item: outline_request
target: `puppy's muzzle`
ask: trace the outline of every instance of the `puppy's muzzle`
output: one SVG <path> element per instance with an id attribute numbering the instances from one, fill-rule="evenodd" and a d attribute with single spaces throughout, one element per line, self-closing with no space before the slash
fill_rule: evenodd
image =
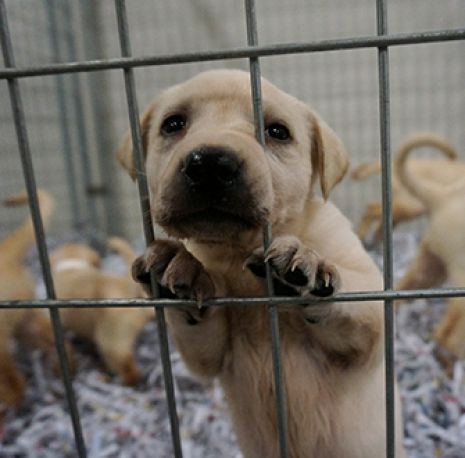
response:
<path id="1" fill-rule="evenodd" d="M 181 172 L 191 191 L 202 191 L 219 192 L 228 190 L 239 182 L 242 171 L 242 164 L 240 160 L 233 151 L 223 147 L 209 146 L 204 146 L 190 152 L 184 161 Z"/>
<path id="2" fill-rule="evenodd" d="M 268 216 L 267 200 L 262 197 L 263 190 L 268 183 L 264 180 L 260 180 L 243 151 L 248 145 L 244 145 L 238 151 L 227 145 L 198 144 L 186 152 L 173 170 L 173 175 L 168 176 L 159 199 L 159 204 L 155 213 L 155 220 L 168 234 L 181 238 L 196 237 L 203 240 L 219 241 L 234 237 L 241 232 L 255 231 L 263 225 Z"/>

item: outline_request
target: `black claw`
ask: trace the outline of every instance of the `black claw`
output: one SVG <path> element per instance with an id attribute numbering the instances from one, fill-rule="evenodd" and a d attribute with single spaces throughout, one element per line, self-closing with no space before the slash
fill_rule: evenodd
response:
<path id="1" fill-rule="evenodd" d="M 150 272 L 140 272 L 133 278 L 138 282 L 146 285 L 150 285 L 151 280 L 150 277 Z"/>
<path id="2" fill-rule="evenodd" d="M 321 288 L 315 289 L 311 291 L 311 294 L 317 297 L 328 297 L 334 294 L 334 289 L 330 284 L 329 286 L 325 286 Z"/>
<path id="3" fill-rule="evenodd" d="M 174 285 L 175 297 L 182 299 L 187 299 L 191 298 L 191 289 L 188 285 L 184 284 L 177 284 L 179 285 Z"/>
<path id="4" fill-rule="evenodd" d="M 274 293 L 277 296 L 285 296 L 283 297 L 292 296 L 300 296 L 299 292 L 290 286 L 283 283 L 276 279 L 273 279 L 273 283 Z"/>
<path id="5" fill-rule="evenodd" d="M 162 299 L 176 299 L 177 297 L 170 289 L 163 286 L 159 285 L 159 298 Z"/>
<path id="6" fill-rule="evenodd" d="M 266 278 L 266 266 L 264 262 L 255 262 L 253 263 L 247 264 L 247 266 L 251 272 L 255 275 L 260 278 Z"/>
<path id="7" fill-rule="evenodd" d="M 299 268 L 295 268 L 294 270 L 289 270 L 285 273 L 284 278 L 287 282 L 293 284 L 291 285 L 300 286 L 304 286 L 308 284 L 308 278 L 306 274 Z"/>
<path id="8" fill-rule="evenodd" d="M 313 318 L 306 318 L 306 321 L 311 324 L 318 324 L 320 322 L 320 318 L 316 318 L 317 317 Z"/>
<path id="9" fill-rule="evenodd" d="M 317 297 L 326 297 L 330 296 L 334 294 L 334 288 L 332 284 L 326 285 L 323 279 L 317 277 L 315 287 L 311 292 L 311 294 Z"/>
<path id="10" fill-rule="evenodd" d="M 133 279 L 137 282 L 140 283 L 147 285 L 150 284 L 150 273 L 145 270 L 145 263 L 142 258 L 143 257 L 138 257 L 134 262 L 132 266 L 132 271 L 131 269 Z"/>

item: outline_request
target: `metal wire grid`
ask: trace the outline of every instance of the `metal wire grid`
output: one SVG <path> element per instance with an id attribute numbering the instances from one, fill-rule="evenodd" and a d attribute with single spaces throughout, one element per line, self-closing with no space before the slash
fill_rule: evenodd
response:
<path id="1" fill-rule="evenodd" d="M 99 233 L 96 229 L 109 228 L 111 219 L 105 211 L 114 185 L 108 179 L 108 167 L 113 161 L 104 167 L 102 162 L 104 154 L 101 145 L 101 135 L 95 105 L 99 99 L 91 91 L 83 91 L 83 83 L 90 78 L 94 79 L 97 74 L 88 75 L 76 73 L 71 75 L 58 75 L 51 77 L 29 79 L 21 88 L 33 157 L 36 150 L 41 156 L 34 169 L 39 186 L 43 179 L 46 183 L 47 189 L 64 198 L 66 211 L 57 214 L 58 218 L 72 230 L 91 237 Z M 38 0 L 35 13 L 19 0 L 11 4 L 6 1 L 13 50 L 16 64 L 75 61 L 84 53 L 80 51 L 79 19 L 77 3 L 55 0 Z M 2 144 L 4 153 L 8 155 L 2 163 L 2 191 L 15 192 L 17 185 L 15 181 L 20 165 L 14 153 L 15 146 L 8 134 Z M 2 94 L 1 115 L 3 119 L 2 133 L 13 129 L 5 90 Z M 14 213 L 2 219 L 2 229 L 15 226 L 16 220 Z M 93 28 L 87 27 L 85 37 L 95 37 Z M 114 218 L 111 222 L 112 232 L 117 231 L 118 220 Z M 66 178 L 66 188 L 60 181 L 60 177 Z"/>
<path id="2" fill-rule="evenodd" d="M 79 145 L 77 149 L 79 160 L 80 175 L 84 183 L 84 190 L 92 189 L 94 173 L 89 153 L 89 140 L 85 121 L 82 92 L 79 75 L 74 75 L 71 81 L 71 91 L 74 95 L 72 103 L 67 99 L 65 83 L 62 76 L 58 75 L 56 79 L 56 90 L 60 113 L 74 112 Z M 54 61 L 59 62 L 64 54 L 71 60 L 77 60 L 76 44 L 72 31 L 72 15 L 70 6 L 68 2 L 59 3 L 55 0 L 51 0 L 45 3 L 45 9 L 49 26 L 50 44 Z M 98 222 L 98 213 L 94 199 L 86 199 L 84 209 L 78 197 L 77 168 L 73 159 L 73 145 L 71 139 L 70 127 L 64 116 L 59 116 L 63 147 L 68 154 L 64 154 L 65 169 L 70 189 L 70 203 L 73 221 L 73 227 L 77 230 L 85 230 L 88 221 Z M 60 22 L 64 22 L 68 29 L 64 36 L 64 40 L 58 40 Z"/>
<path id="3" fill-rule="evenodd" d="M 29 204 L 34 227 L 41 266 L 48 299 L 55 299 L 56 295 L 50 267 L 50 263 L 38 201 L 37 191 L 25 121 L 24 111 L 20 94 L 18 81 L 14 79 L 8 79 L 8 86 L 16 132 L 18 139 L 18 144 L 26 187 L 29 198 Z M 64 345 L 62 328 L 58 309 L 49 309 L 61 371 L 63 375 L 63 379 L 76 441 L 76 445 L 79 455 L 85 454 L 85 448 L 76 401 L 71 380 L 69 366 Z M 5 4 L 3 0 L 0 3 L 0 31 L 2 51 L 6 68 L 15 66 L 12 44 L 7 21 Z"/>
<path id="4" fill-rule="evenodd" d="M 15 67 L 14 58 L 4 0 L 0 0 L 0 36 L 6 69 L 0 70 L 0 79 L 7 81 L 23 170 L 48 299 L 31 301 L 0 301 L 0 309 L 23 308 L 49 308 L 72 422 L 78 456 L 86 457 L 86 449 L 63 343 L 63 337 L 58 308 L 81 307 L 155 307 L 165 381 L 165 387 L 170 417 L 174 456 L 182 458 L 182 451 L 164 313 L 164 307 L 195 305 L 195 301 L 158 299 L 157 286 L 153 274 L 151 278 L 156 298 L 124 300 L 60 300 L 56 298 L 40 212 L 18 79 L 27 76 L 39 76 L 113 69 L 123 70 L 135 157 L 138 173 L 138 186 L 146 243 L 153 241 L 153 229 L 150 217 L 147 182 L 143 169 L 143 155 L 133 71 L 134 67 L 243 58 L 249 58 L 255 125 L 257 138 L 263 145 L 263 120 L 261 106 L 260 73 L 259 57 L 278 55 L 361 48 L 378 48 L 379 98 L 381 145 L 383 213 L 384 237 L 384 291 L 375 291 L 339 294 L 329 299 L 315 299 L 309 305 L 332 301 L 354 302 L 364 300 L 383 300 L 385 304 L 386 386 L 386 457 L 395 457 L 394 366 L 394 334 L 393 299 L 465 297 L 465 288 L 458 288 L 400 291 L 393 291 L 392 229 L 391 206 L 389 78 L 389 47 L 410 44 L 465 40 L 465 28 L 418 33 L 387 34 L 387 0 L 376 0 L 377 18 L 377 36 L 317 41 L 295 44 L 258 45 L 256 22 L 255 0 L 245 0 L 248 46 L 229 50 L 197 52 L 162 56 L 131 57 L 130 37 L 124 0 L 115 0 L 122 58 L 113 59 L 64 63 L 24 68 Z M 281 458 L 288 456 L 284 391 L 282 382 L 277 307 L 309 302 L 307 298 L 274 298 L 269 266 L 267 269 L 267 298 L 222 298 L 209 301 L 208 306 L 268 304 L 270 312 L 271 335 Z M 268 225 L 264 230 L 264 246 L 268 245 L 271 239 L 271 229 Z"/>

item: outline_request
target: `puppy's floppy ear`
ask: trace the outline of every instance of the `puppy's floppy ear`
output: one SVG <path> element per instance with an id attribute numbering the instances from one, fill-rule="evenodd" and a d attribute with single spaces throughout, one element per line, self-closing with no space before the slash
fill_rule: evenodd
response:
<path id="1" fill-rule="evenodd" d="M 348 156 L 342 143 L 336 134 L 319 116 L 312 112 L 310 116 L 311 120 L 311 128 L 312 142 L 311 146 L 312 176 L 312 184 L 319 179 L 322 194 L 325 200 L 328 198 L 331 191 L 334 187 L 343 178 L 347 171 L 349 166 Z"/>
<path id="2" fill-rule="evenodd" d="M 133 153 L 132 133 L 130 129 L 123 138 L 119 147 L 116 152 L 116 156 L 121 165 L 127 170 L 133 180 L 135 180 L 137 176 Z M 146 153 L 148 145 L 148 135 L 152 120 L 152 116 L 155 109 L 155 104 L 153 101 L 140 117 L 140 126 L 144 158 Z"/>

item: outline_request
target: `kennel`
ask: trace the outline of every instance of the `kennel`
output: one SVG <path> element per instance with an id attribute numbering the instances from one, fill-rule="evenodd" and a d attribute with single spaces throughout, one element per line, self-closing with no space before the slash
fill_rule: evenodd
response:
<path id="1" fill-rule="evenodd" d="M 401 292 L 393 290 L 393 254 L 390 181 L 391 130 L 397 137 L 405 133 L 400 127 L 408 121 L 411 128 L 432 128 L 438 124 L 458 144 L 462 144 L 464 133 L 458 120 L 463 119 L 465 104 L 461 91 L 465 64 L 460 57 L 465 36 L 463 3 L 451 0 L 448 8 L 417 1 L 389 3 L 395 13 L 388 33 L 387 0 L 350 0 L 338 12 L 324 1 L 276 3 L 270 13 L 266 2 L 247 0 L 238 17 L 238 2 L 176 2 L 164 7 L 146 2 L 124 4 L 124 0 L 108 2 L 45 0 L 34 5 L 28 0 L 13 2 L 0 1 L 1 36 L 4 64 L 0 77 L 4 81 L 2 99 L 9 92 L 12 110 L 1 108 L 3 121 L 2 147 L 8 155 L 20 153 L 23 174 L 30 199 L 47 299 L 25 303 L 13 300 L 0 302 L 1 308 L 30 307 L 49 308 L 55 333 L 78 457 L 87 455 L 78 406 L 67 366 L 58 311 L 60 307 L 155 307 L 174 456 L 183 456 L 163 307 L 186 305 L 182 300 L 59 301 L 55 297 L 44 233 L 37 204 L 36 181 L 66 198 L 65 210 L 57 217 L 60 223 L 89 237 L 118 232 L 133 236 L 141 230 L 139 213 L 130 205 L 131 193 L 118 176 L 111 151 L 127 123 L 113 114 L 128 112 L 138 166 L 142 170 L 142 147 L 138 122 L 139 104 L 148 97 L 151 78 L 157 78 L 156 88 L 168 85 L 213 63 L 236 66 L 249 62 L 257 136 L 263 144 L 259 74 L 283 76 L 282 87 L 322 105 L 325 118 L 332 120 L 357 159 L 374 158 L 373 151 L 381 150 L 385 233 L 384 267 L 385 291 L 337 295 L 337 301 L 385 300 L 387 457 L 394 457 L 394 315 L 392 303 L 395 298 L 424 298 L 464 296 L 464 289 L 442 289 Z M 269 280 L 268 298 L 233 299 L 235 304 L 269 304 L 281 456 L 286 457 L 285 395 L 281 384 L 277 306 Z M 146 244 L 153 239 L 144 174 L 138 176 L 139 198 Z M 16 187 L 20 174 L 11 156 L 2 167 L 0 190 L 6 195 Z M 361 210 L 356 187 L 335 196 L 338 204 L 355 219 Z M 17 221 L 2 214 L 2 230 L 11 229 Z M 405 17 L 415 11 L 415 19 L 425 19 L 418 27 Z M 390 89 L 393 67 L 396 73 L 394 101 Z M 263 17 L 268 26 L 259 30 L 265 39 L 258 41 L 258 28 Z M 265 228 L 264 243 L 269 243 L 272 228 Z M 279 298 L 279 303 L 296 303 L 296 298 Z M 126 100 L 113 97 L 115 89 L 126 95 Z M 218 306 L 231 301 L 220 298 L 211 304 Z M 412 100 L 412 93 L 423 101 L 417 107 Z M 314 80 L 303 79 L 300 74 L 309 74 Z M 17 136 L 17 147 L 12 136 L 13 126 Z M 437 109 L 434 118 L 424 115 Z M 416 125 L 406 116 L 418 118 Z M 58 177 L 66 176 L 66 186 Z"/>

